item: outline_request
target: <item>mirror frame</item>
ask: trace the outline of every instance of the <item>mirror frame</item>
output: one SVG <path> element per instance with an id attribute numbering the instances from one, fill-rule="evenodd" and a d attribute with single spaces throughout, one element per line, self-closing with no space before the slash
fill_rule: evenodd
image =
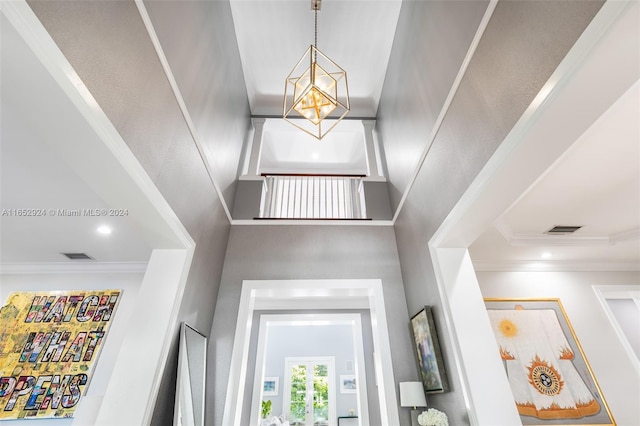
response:
<path id="1" fill-rule="evenodd" d="M 173 426 L 204 426 L 205 409 L 206 368 L 207 346 L 207 337 L 183 321 L 180 330 L 178 361 Z"/>

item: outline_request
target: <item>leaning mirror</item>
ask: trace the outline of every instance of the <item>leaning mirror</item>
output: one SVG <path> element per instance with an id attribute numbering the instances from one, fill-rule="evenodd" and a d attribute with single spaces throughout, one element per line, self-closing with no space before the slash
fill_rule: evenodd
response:
<path id="1" fill-rule="evenodd" d="M 204 426 L 206 356 L 207 344 L 207 338 L 188 324 L 182 322 L 179 345 L 179 354 L 176 387 L 176 393 L 174 413 L 174 425 L 185 426 Z"/>

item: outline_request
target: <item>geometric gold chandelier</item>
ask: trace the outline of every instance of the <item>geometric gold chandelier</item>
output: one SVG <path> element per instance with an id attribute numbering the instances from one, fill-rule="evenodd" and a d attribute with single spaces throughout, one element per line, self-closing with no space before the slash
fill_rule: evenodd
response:
<path id="1" fill-rule="evenodd" d="M 320 140 L 350 111 L 346 71 L 317 49 L 317 14 L 321 6 L 321 0 L 311 0 L 311 7 L 314 12 L 315 35 L 314 44 L 310 46 L 287 77 L 285 84 L 283 118 L 297 127 Z M 301 116 L 305 119 L 295 119 Z"/>

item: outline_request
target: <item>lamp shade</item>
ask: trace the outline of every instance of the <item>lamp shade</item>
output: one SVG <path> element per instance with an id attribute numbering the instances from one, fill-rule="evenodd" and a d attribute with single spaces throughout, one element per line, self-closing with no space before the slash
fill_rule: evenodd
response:
<path id="1" fill-rule="evenodd" d="M 399 382 L 400 390 L 400 405 L 403 407 L 426 407 L 427 405 L 423 386 L 421 382 Z"/>

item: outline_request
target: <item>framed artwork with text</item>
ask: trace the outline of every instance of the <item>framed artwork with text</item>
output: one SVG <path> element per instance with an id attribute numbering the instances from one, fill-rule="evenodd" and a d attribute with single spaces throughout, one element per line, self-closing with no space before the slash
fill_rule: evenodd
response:
<path id="1" fill-rule="evenodd" d="M 5 304 L 0 310 L 0 420 L 17 419 L 71 418 L 88 385 L 121 296 L 122 290 L 111 290 L 89 291 L 79 290 L 75 291 L 30 292 L 14 292 L 9 295 Z"/>

